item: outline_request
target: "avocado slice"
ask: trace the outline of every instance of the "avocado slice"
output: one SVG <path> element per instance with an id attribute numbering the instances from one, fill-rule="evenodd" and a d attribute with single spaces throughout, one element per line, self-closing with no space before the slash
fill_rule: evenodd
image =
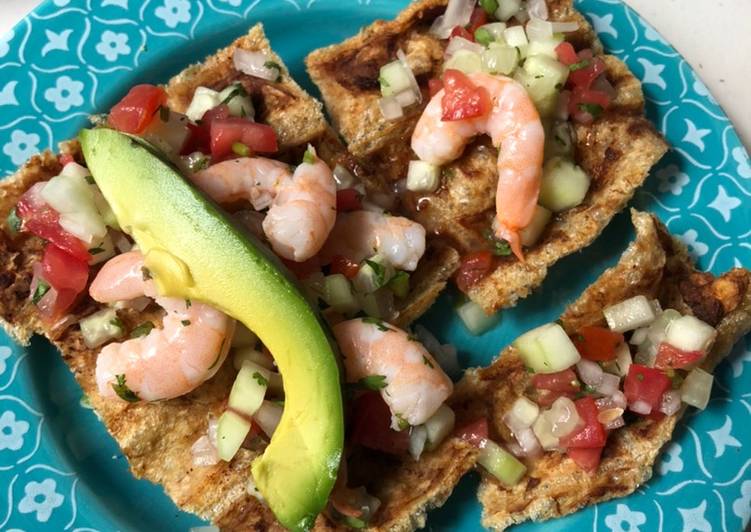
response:
<path id="1" fill-rule="evenodd" d="M 280 265 L 279 261 L 249 234 L 238 229 L 217 207 L 181 176 L 180 172 L 140 141 L 109 128 L 82 130 L 79 137 L 85 158 L 94 179 L 112 208 L 122 228 L 134 237 L 144 254 L 146 266 L 152 272 L 160 293 L 166 296 L 200 300 L 220 309 L 254 331 L 274 355 L 284 382 L 285 406 L 280 423 L 264 454 L 252 463 L 252 472 L 256 485 L 279 521 L 291 530 L 308 530 L 325 505 L 336 478 L 343 446 L 344 427 L 340 377 L 334 348 L 318 316 Z"/>

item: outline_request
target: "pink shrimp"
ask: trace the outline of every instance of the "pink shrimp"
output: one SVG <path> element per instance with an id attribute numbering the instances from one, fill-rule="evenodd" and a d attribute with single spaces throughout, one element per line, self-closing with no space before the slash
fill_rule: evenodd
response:
<path id="1" fill-rule="evenodd" d="M 544 130 L 538 113 L 533 102 L 524 88 L 511 78 L 480 73 L 467 74 L 474 85 L 487 89 L 492 102 L 492 109 L 487 115 L 476 118 L 452 121 L 442 121 L 442 101 L 444 90 L 439 91 L 431 100 L 417 124 L 412 139 L 412 148 L 421 160 L 437 165 L 442 165 L 452 161 L 460 156 L 465 146 L 474 136 L 485 133 L 489 134 L 494 145 L 499 148 L 498 167 L 499 178 L 496 195 L 497 225 L 497 236 L 508 241 L 517 257 L 523 261 L 519 232 L 531 222 L 538 199 L 541 181 L 544 146 Z"/>
<path id="2" fill-rule="evenodd" d="M 154 282 L 144 277 L 144 257 L 139 251 L 132 251 L 114 257 L 104 265 L 90 286 L 90 295 L 97 301 L 104 303 L 134 299 L 145 295 L 153 298 L 166 311 L 161 328 L 154 328 L 147 335 L 104 346 L 97 357 L 96 377 L 101 396 L 114 398 L 130 390 L 141 400 L 150 401 L 174 398 L 188 393 L 213 376 L 221 366 L 227 354 L 235 325 L 234 320 L 205 304 L 178 299 L 157 296 Z"/>

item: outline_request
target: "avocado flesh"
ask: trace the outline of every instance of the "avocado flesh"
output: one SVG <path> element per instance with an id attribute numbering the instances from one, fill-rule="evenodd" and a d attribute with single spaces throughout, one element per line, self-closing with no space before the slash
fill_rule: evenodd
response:
<path id="1" fill-rule="evenodd" d="M 90 171 L 121 225 L 138 243 L 161 294 L 172 297 L 200 300 L 225 312 L 255 332 L 273 354 L 284 382 L 285 394 L 284 412 L 279 425 L 263 455 L 253 461 L 252 472 L 256 485 L 279 521 L 292 531 L 308 529 L 325 505 L 336 478 L 343 445 L 343 411 L 339 372 L 333 347 L 317 315 L 293 283 L 275 264 L 275 258 L 251 236 L 240 230 L 211 202 L 183 178 L 177 170 L 142 144 L 117 131 L 102 128 L 82 131 L 79 138 Z"/>

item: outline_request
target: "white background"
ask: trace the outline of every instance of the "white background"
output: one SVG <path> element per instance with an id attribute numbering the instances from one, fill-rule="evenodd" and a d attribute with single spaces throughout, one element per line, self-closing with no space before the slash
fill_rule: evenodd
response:
<path id="1" fill-rule="evenodd" d="M 697 71 L 735 124 L 745 145 L 751 149 L 751 0 L 625 0 L 661 33 L 688 61 Z M 0 0 L 0 34 L 5 33 L 40 1 L 35 0 Z"/>

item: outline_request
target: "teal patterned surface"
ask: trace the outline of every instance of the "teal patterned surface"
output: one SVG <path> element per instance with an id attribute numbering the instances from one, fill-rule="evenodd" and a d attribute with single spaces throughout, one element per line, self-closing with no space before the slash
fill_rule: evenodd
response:
<path id="1" fill-rule="evenodd" d="M 105 110 L 136 82 L 159 82 L 243 33 L 253 22 L 263 21 L 276 50 L 285 58 L 294 76 L 310 87 L 301 61 L 310 49 L 346 38 L 374 19 L 392 17 L 407 1 L 401 0 L 48 0 L 0 41 L 0 172 L 7 175 L 34 153 L 74 135 L 90 113 Z M 123 456 L 92 413 L 79 405 L 80 391 L 54 349 L 37 338 L 27 350 L 0 335 L 0 530 L 186 530 L 200 521 L 179 511 L 157 486 L 131 478 Z M 737 265 L 751 266 L 751 164 L 730 122 L 695 73 L 658 33 L 618 0 L 580 0 L 577 6 L 590 18 L 608 50 L 624 59 L 643 81 L 650 116 L 674 148 L 656 168 L 633 204 L 655 212 L 686 242 L 702 267 L 717 273 Z M 751 448 L 741 444 L 751 441 L 751 342 L 745 338 L 718 371 L 714 394 L 707 411 L 689 414 L 658 462 L 653 480 L 631 497 L 601 504 L 566 518 L 539 525 L 525 524 L 518 530 L 703 531 L 736 531 L 748 523 L 751 510 Z M 458 345 L 464 365 L 485 364 L 510 340 L 521 331 L 551 319 L 623 251 L 632 234 L 626 215 L 618 216 L 595 245 L 556 266 L 540 291 L 503 316 L 500 326 L 477 339 L 467 335 L 452 312 L 453 295 L 447 293 L 423 321 L 444 340 Z M 430 514 L 431 530 L 478 530 L 480 510 L 473 494 L 478 481 L 472 474 L 463 481 L 445 507 Z"/>

